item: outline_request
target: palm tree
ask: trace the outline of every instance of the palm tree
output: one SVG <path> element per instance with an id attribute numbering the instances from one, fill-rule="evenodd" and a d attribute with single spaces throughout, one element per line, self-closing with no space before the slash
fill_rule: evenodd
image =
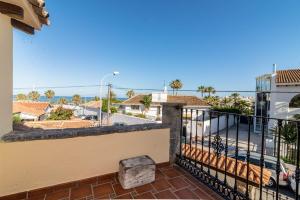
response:
<path id="1" fill-rule="evenodd" d="M 81 102 L 81 96 L 77 94 L 75 94 L 74 96 L 73 94 L 72 101 L 75 105 L 79 105 Z"/>
<path id="2" fill-rule="evenodd" d="M 46 97 L 49 101 L 49 103 L 54 96 L 55 96 L 55 92 L 52 90 L 48 90 L 44 93 Z"/>
<path id="3" fill-rule="evenodd" d="M 58 101 L 59 104 L 63 105 L 68 103 L 67 99 L 65 98 L 60 98 Z"/>
<path id="4" fill-rule="evenodd" d="M 176 95 L 177 95 L 179 88 L 180 90 L 183 86 L 183 83 L 178 79 L 171 81 L 169 85 L 173 90 L 173 96 L 175 92 L 176 89 Z"/>
<path id="5" fill-rule="evenodd" d="M 142 98 L 144 99 L 140 102 L 144 105 L 144 112 L 147 112 L 149 109 L 151 105 L 152 101 L 152 96 L 150 95 L 146 95 Z"/>
<path id="6" fill-rule="evenodd" d="M 38 91 L 31 91 L 30 93 L 29 91 L 28 98 L 33 101 L 38 101 L 40 97 L 40 95 Z"/>
<path id="7" fill-rule="evenodd" d="M 221 101 L 221 104 L 225 106 L 230 106 L 231 102 L 232 102 L 232 98 L 228 97 L 225 96 Z"/>
<path id="8" fill-rule="evenodd" d="M 93 98 L 93 101 L 100 101 L 100 97 L 96 96 Z"/>
<path id="9" fill-rule="evenodd" d="M 213 95 L 216 91 L 213 87 L 209 86 L 210 87 L 207 87 L 205 91 L 209 94 L 210 97 L 212 93 Z"/>
<path id="10" fill-rule="evenodd" d="M 214 106 L 219 106 L 220 104 L 220 98 L 217 96 L 207 96 L 205 97 L 204 98 L 204 99 L 209 105 Z"/>
<path id="11" fill-rule="evenodd" d="M 130 98 L 134 96 L 135 94 L 134 90 L 130 89 L 132 90 L 128 90 L 126 94 L 127 97 Z"/>
<path id="12" fill-rule="evenodd" d="M 236 103 L 236 108 L 237 108 L 244 114 L 250 115 L 252 112 L 251 103 L 248 101 L 240 99 L 238 99 L 238 101 Z"/>
<path id="13" fill-rule="evenodd" d="M 201 92 L 201 95 L 203 99 L 204 94 L 206 91 L 206 87 L 202 85 L 203 86 L 199 86 L 197 90 L 197 92 Z"/>
<path id="14" fill-rule="evenodd" d="M 25 94 L 21 93 L 19 94 L 17 94 L 16 99 L 18 101 L 20 101 L 27 100 L 27 96 Z"/>
<path id="15" fill-rule="evenodd" d="M 238 93 L 233 93 L 229 96 L 231 96 L 234 102 L 233 101 L 233 106 L 236 107 L 237 107 L 238 103 L 238 101 L 240 98 L 240 94 Z"/>

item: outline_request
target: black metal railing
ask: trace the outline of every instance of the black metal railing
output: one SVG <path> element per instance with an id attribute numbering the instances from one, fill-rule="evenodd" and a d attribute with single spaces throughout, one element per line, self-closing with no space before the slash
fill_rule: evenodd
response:
<path id="1" fill-rule="evenodd" d="M 239 114 L 220 112 L 209 110 L 189 109 L 185 108 L 181 112 L 182 116 L 180 144 L 180 148 L 177 158 L 177 163 L 188 171 L 199 180 L 205 183 L 225 199 L 299 199 L 299 190 L 300 172 L 299 168 L 300 146 L 300 121 L 279 119 L 256 116 L 247 116 Z M 254 133 L 253 128 L 253 121 L 260 121 L 262 129 L 260 133 Z M 283 150 L 284 146 L 290 150 Z M 290 156 L 294 159 L 285 159 Z"/>

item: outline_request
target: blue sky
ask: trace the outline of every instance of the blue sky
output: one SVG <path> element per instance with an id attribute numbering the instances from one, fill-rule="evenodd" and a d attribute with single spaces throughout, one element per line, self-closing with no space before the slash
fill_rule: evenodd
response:
<path id="1" fill-rule="evenodd" d="M 62 0 L 48 0 L 45 5 L 50 13 L 51 27 L 44 27 L 42 31 L 30 36 L 18 31 L 14 31 L 14 87 L 85 85 L 98 84 L 103 75 L 117 69 L 121 75 L 112 81 L 115 86 L 138 88 L 162 88 L 164 81 L 168 82 L 174 79 L 181 79 L 184 84 L 184 89 L 194 89 L 201 85 L 209 85 L 214 87 L 218 90 L 255 90 L 255 76 L 272 71 L 272 63 L 277 63 L 280 69 L 300 66 L 300 1 L 296 0 L 283 1 L 279 0 L 147 0 L 90 0 L 84 4 L 80 1 Z M 96 95 L 99 88 L 86 88 L 76 92 L 86 95 Z M 60 89 L 56 94 L 63 95 L 69 95 L 77 91 Z"/>

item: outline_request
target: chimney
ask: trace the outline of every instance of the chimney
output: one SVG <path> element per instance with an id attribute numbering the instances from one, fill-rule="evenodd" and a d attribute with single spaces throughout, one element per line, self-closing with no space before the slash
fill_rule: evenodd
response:
<path id="1" fill-rule="evenodd" d="M 276 74 L 277 70 L 277 65 L 275 64 L 273 64 L 273 74 Z"/>

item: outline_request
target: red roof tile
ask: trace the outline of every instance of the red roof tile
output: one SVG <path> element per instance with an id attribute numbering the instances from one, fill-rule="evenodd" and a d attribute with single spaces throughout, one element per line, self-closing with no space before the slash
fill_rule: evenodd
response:
<path id="1" fill-rule="evenodd" d="M 219 170 L 221 171 L 225 171 L 225 156 L 222 155 L 218 158 L 215 153 L 211 152 L 209 153 L 208 151 L 199 149 L 200 148 L 191 147 L 187 144 L 182 146 L 182 151 L 184 156 L 194 159 L 196 158 L 199 162 L 202 162 L 206 165 Z M 255 184 L 260 184 L 260 167 L 252 164 L 249 164 L 249 181 Z M 247 163 L 238 160 L 237 163 L 237 172 L 238 176 L 242 179 L 247 179 Z M 235 171 L 236 163 L 234 158 L 227 158 L 227 165 L 226 170 L 229 175 L 235 176 Z M 267 184 L 268 183 L 271 176 L 271 171 L 267 170 L 269 169 L 264 168 L 263 171 L 263 184 Z"/>
<path id="2" fill-rule="evenodd" d="M 44 114 L 45 114 L 46 110 L 50 105 L 49 103 L 45 102 L 29 102 L 23 101 L 25 102 L 13 102 L 13 113 L 24 113 L 39 117 L 40 116 Z"/>
<path id="3" fill-rule="evenodd" d="M 278 70 L 276 76 L 276 80 L 274 81 L 278 84 L 300 84 L 300 69 L 292 69 L 288 70 Z"/>
<path id="4" fill-rule="evenodd" d="M 195 96 L 176 96 L 168 95 L 167 100 L 168 103 L 184 103 L 188 106 L 209 106 L 206 102 L 199 98 Z M 138 95 L 137 95 L 124 101 L 122 104 L 127 105 L 139 105 L 143 104 L 141 103 L 145 95 L 140 94 Z M 152 102 L 152 105 L 160 105 L 160 103 L 158 102 Z"/>

